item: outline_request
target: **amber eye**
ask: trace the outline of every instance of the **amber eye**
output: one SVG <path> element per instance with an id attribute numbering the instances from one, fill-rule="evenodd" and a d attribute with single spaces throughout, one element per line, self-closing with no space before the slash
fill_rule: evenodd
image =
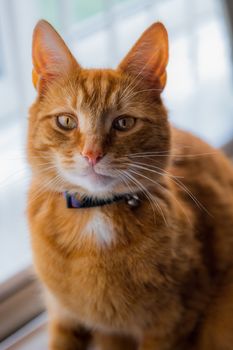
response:
<path id="1" fill-rule="evenodd" d="M 68 115 L 60 115 L 58 116 L 57 116 L 56 120 L 58 127 L 59 127 L 65 130 L 71 130 L 76 128 L 77 126 L 77 121 L 76 123 L 75 119 Z"/>
<path id="2" fill-rule="evenodd" d="M 127 131 L 133 128 L 136 122 L 136 119 L 132 117 L 127 116 L 123 116 L 118 118 L 113 121 L 113 128 L 119 131 Z"/>

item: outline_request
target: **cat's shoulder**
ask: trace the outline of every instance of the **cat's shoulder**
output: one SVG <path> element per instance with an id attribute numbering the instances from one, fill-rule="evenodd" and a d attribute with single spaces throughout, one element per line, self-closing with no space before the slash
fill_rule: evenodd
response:
<path id="1" fill-rule="evenodd" d="M 197 136 L 190 132 L 186 131 L 173 127 L 172 126 L 171 133 L 171 157 L 178 156 L 182 158 L 188 157 L 186 158 L 195 162 L 216 162 L 223 162 L 228 164 L 228 166 L 232 167 L 232 163 L 226 156 L 223 151 L 212 146 Z"/>
<path id="2" fill-rule="evenodd" d="M 195 179 L 199 178 L 201 176 L 205 178 L 206 180 L 211 178 L 220 183 L 230 183 L 233 187 L 233 165 L 229 158 L 219 149 L 215 148 L 196 136 L 189 132 L 181 130 L 177 128 L 172 128 L 171 159 L 171 171 L 175 173 L 175 175 L 188 176 Z"/>

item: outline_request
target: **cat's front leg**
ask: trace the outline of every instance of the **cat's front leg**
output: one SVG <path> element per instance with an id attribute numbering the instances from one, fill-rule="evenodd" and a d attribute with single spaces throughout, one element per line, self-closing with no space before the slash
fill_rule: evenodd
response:
<path id="1" fill-rule="evenodd" d="M 174 350 L 174 344 L 171 338 L 172 337 L 157 337 L 151 334 L 145 334 L 139 348 L 139 350 Z"/>
<path id="2" fill-rule="evenodd" d="M 99 332 L 95 331 L 93 335 L 94 343 L 94 345 L 98 348 L 96 349 L 107 350 L 138 350 L 138 348 L 137 341 L 132 338 L 128 336 L 119 334 L 115 334 Z"/>
<path id="3" fill-rule="evenodd" d="M 90 331 L 85 328 L 77 319 L 75 314 L 71 313 L 67 308 L 63 306 L 57 298 L 47 290 L 45 290 L 45 295 L 47 303 L 47 307 L 49 316 L 49 350 L 87 350 L 88 346 L 91 341 L 91 336 Z"/>
<path id="4" fill-rule="evenodd" d="M 72 327 L 69 325 L 57 320 L 50 320 L 49 327 L 49 350 L 87 350 L 90 342 L 91 338 L 90 332 L 85 329 L 84 327 L 80 326 Z"/>

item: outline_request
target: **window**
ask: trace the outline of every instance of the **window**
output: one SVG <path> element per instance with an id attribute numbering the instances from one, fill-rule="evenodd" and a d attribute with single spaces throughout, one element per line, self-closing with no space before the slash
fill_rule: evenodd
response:
<path id="1" fill-rule="evenodd" d="M 164 99 L 170 111 L 170 120 L 178 126 L 194 132 L 216 146 L 221 146 L 233 137 L 233 127 L 232 70 L 229 46 L 229 35 L 221 1 L 215 0 L 85 0 L 34 0 L 14 1 L 2 0 L 0 7 L 0 120 L 1 124 L 0 131 L 0 264 L 0 285 L 5 299 L 9 290 L 17 292 L 15 285 L 27 287 L 33 282 L 27 269 L 31 264 L 30 244 L 25 214 L 26 195 L 30 174 L 26 161 L 25 146 L 27 123 L 27 110 L 35 95 L 31 82 L 31 38 L 33 27 L 38 19 L 44 18 L 50 21 L 62 34 L 74 54 L 84 67 L 114 67 L 146 27 L 151 23 L 158 20 L 164 22 L 168 29 L 170 37 L 170 61 L 168 69 L 168 83 L 164 95 Z M 41 305 L 37 310 L 31 311 L 31 317 L 41 309 Z M 14 330 L 20 322 L 8 329 Z"/>

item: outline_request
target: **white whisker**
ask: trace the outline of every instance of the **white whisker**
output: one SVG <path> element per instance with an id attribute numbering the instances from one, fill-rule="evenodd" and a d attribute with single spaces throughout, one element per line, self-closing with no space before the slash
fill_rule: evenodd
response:
<path id="1" fill-rule="evenodd" d="M 151 206 L 153 212 L 154 220 L 156 223 L 156 218 L 154 209 L 153 204 L 154 206 L 154 201 L 149 192 L 141 183 L 130 174 L 127 172 L 123 171 L 124 174 L 129 180 L 135 184 L 138 189 L 143 192 L 145 196 L 148 200 Z"/>
<path id="2" fill-rule="evenodd" d="M 168 224 L 162 209 L 156 200 L 157 207 L 158 207 L 161 214 L 163 218 L 166 225 L 168 226 Z M 147 178 L 147 177 L 131 169 L 127 170 L 131 172 L 129 173 L 135 173 L 133 174 L 137 175 Z M 156 183 L 155 181 L 154 183 Z"/>

